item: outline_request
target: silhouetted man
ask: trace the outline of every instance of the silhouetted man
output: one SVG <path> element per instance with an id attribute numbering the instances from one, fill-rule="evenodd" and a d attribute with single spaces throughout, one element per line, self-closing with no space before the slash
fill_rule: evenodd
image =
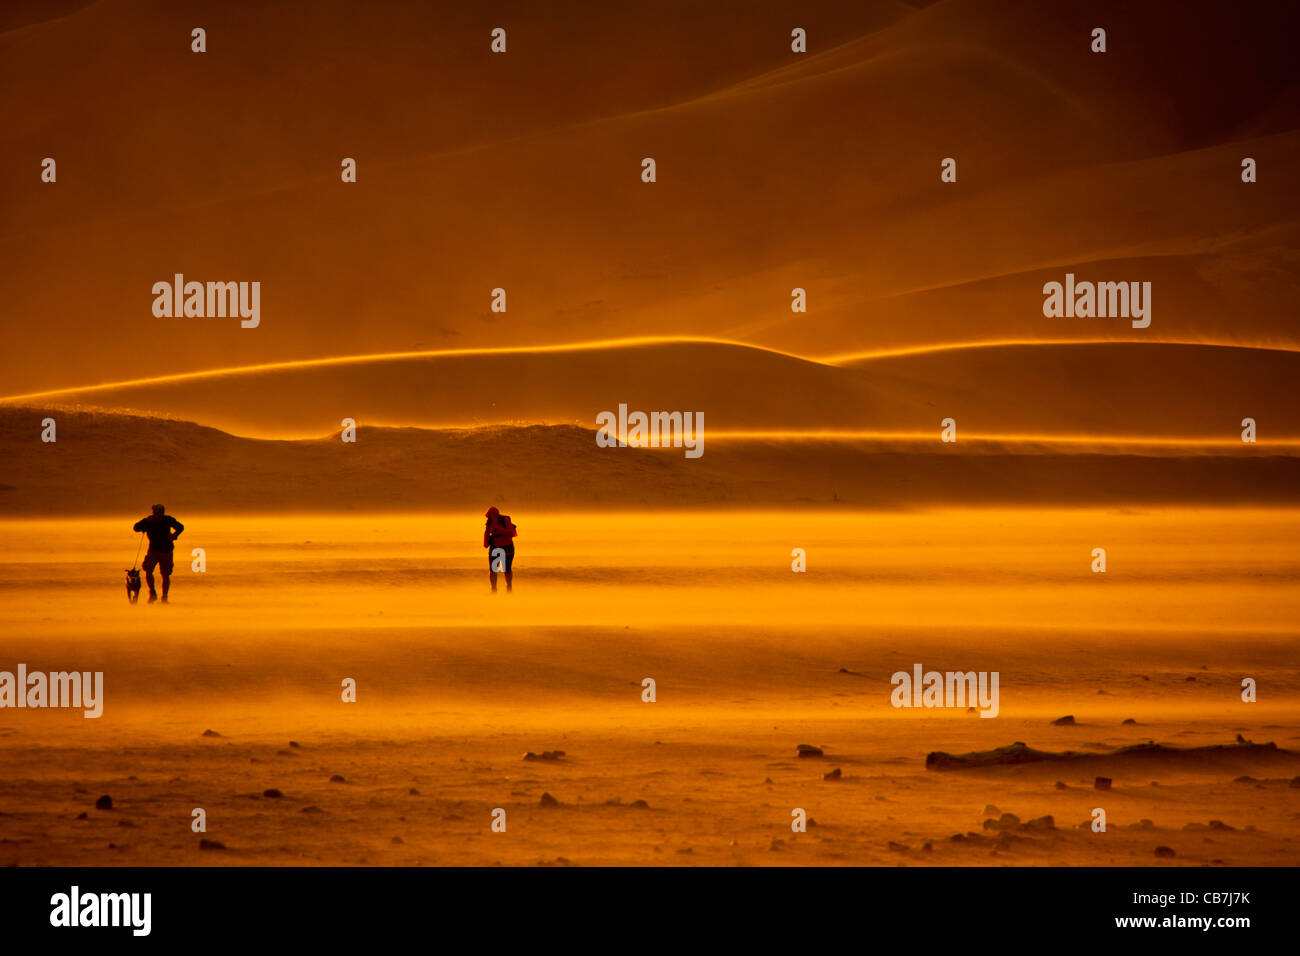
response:
<path id="1" fill-rule="evenodd" d="M 170 579 L 173 569 L 174 542 L 184 530 L 183 525 L 172 516 L 165 514 L 164 505 L 156 504 L 152 507 L 152 514 L 135 523 L 133 530 L 148 535 L 149 548 L 142 566 L 145 572 L 149 593 L 149 603 L 155 602 L 158 598 L 155 588 L 153 573 L 155 566 L 160 569 L 162 580 L 162 601 L 167 604 Z"/>
<path id="2" fill-rule="evenodd" d="M 484 547 L 489 549 L 489 570 L 491 589 L 494 594 L 497 589 L 497 574 L 499 569 L 504 570 L 507 590 L 512 592 L 514 547 L 513 539 L 517 536 L 517 530 L 509 516 L 500 514 L 496 507 L 490 507 L 485 514 L 486 520 L 483 541 Z"/>

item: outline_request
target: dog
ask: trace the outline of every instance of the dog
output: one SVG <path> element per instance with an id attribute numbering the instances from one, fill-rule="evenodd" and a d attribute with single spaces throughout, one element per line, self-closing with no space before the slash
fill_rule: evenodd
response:
<path id="1" fill-rule="evenodd" d="M 137 603 L 142 586 L 140 570 L 136 569 L 129 569 L 125 572 L 127 576 L 126 583 L 126 587 L 129 603 L 133 604 Z"/>

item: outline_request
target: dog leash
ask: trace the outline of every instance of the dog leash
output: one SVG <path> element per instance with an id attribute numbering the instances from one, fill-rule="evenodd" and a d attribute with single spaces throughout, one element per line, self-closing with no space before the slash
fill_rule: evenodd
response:
<path id="1" fill-rule="evenodd" d="M 133 562 L 133 568 L 130 570 L 135 570 L 138 563 L 140 550 L 142 546 L 145 535 L 142 531 L 138 545 L 137 550 L 137 554 Z"/>

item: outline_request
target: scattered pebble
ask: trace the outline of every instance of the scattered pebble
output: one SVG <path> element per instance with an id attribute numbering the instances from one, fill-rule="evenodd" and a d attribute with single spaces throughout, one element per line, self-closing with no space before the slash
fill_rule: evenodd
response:
<path id="1" fill-rule="evenodd" d="M 555 761 L 559 760 L 565 755 L 565 751 L 561 750 L 553 750 L 551 751 L 545 751 L 539 755 L 531 751 L 527 752 L 522 759 L 528 761 L 535 761 L 539 760 L 550 761 Z"/>

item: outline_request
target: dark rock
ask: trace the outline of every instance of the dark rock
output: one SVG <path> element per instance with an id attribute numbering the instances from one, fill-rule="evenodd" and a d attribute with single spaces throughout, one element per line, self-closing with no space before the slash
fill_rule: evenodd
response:
<path id="1" fill-rule="evenodd" d="M 910 850 L 910 846 L 906 844 L 897 842 L 891 840 L 888 843 L 889 850 L 896 852 L 905 852 Z"/>
<path id="2" fill-rule="evenodd" d="M 815 746 L 804 744 L 798 744 L 797 749 L 798 757 L 803 758 L 818 758 L 824 756 L 824 750 Z"/>
<path id="3" fill-rule="evenodd" d="M 316 814 L 325 812 L 322 809 L 314 805 L 303 807 L 300 811 L 302 813 L 309 813 Z"/>
<path id="4" fill-rule="evenodd" d="M 535 761 L 539 760 L 548 761 L 555 761 L 559 760 L 565 755 L 565 751 L 561 750 L 553 750 L 551 751 L 545 751 L 539 755 L 530 751 L 526 753 L 522 759 L 529 761 Z"/>
<path id="5" fill-rule="evenodd" d="M 211 729 L 207 729 L 200 735 L 203 737 L 219 738 L 223 736 L 219 733 Z"/>
<path id="6" fill-rule="evenodd" d="M 113 807 L 113 802 L 111 796 L 107 795 L 102 795 L 96 800 L 95 807 L 99 810 L 111 810 Z"/>
<path id="7" fill-rule="evenodd" d="M 289 747 L 294 749 L 300 748 L 300 744 L 296 741 L 289 741 Z"/>
<path id="8" fill-rule="evenodd" d="M 1056 781 L 1054 786 L 1056 790 L 1065 790 L 1069 787 L 1062 781 Z"/>
<path id="9" fill-rule="evenodd" d="M 1095 778 L 1094 784 L 1094 788 L 1098 790 L 1111 790 L 1112 780 L 1111 778 L 1099 776 Z"/>
<path id="10" fill-rule="evenodd" d="M 559 801 L 548 792 L 544 792 L 540 799 L 539 805 L 545 807 L 554 807 L 559 806 Z"/>
<path id="11" fill-rule="evenodd" d="M 1055 830 L 1054 819 L 1051 815 L 1046 815 L 1041 817 L 1032 819 L 1020 826 L 1020 830 L 1041 831 Z"/>
<path id="12" fill-rule="evenodd" d="M 1137 721 L 1132 718 L 1127 718 L 1122 721 L 1122 725 L 1136 725 Z"/>
<path id="13" fill-rule="evenodd" d="M 823 775 L 824 780 L 842 780 L 842 772 L 841 768 L 836 768 L 831 771 Z"/>
<path id="14" fill-rule="evenodd" d="M 643 809 L 649 809 L 647 802 L 643 799 L 639 799 L 632 802 L 629 806 L 634 808 Z"/>
<path id="15" fill-rule="evenodd" d="M 990 804 L 986 804 L 983 813 L 987 815 L 1000 815 L 1001 813 L 1000 809 L 994 805 Z"/>
<path id="16" fill-rule="evenodd" d="M 342 783 L 346 782 L 344 776 L 337 774 L 330 776 L 329 782 L 334 783 Z"/>
<path id="17" fill-rule="evenodd" d="M 1212 830 L 1228 831 L 1237 829 L 1236 828 L 1226 824 L 1219 820 L 1209 820 L 1209 828 Z"/>
<path id="18" fill-rule="evenodd" d="M 1073 726 L 1076 722 L 1073 715 L 1066 715 L 1051 721 L 1051 724 L 1055 726 Z"/>
<path id="19" fill-rule="evenodd" d="M 421 795 L 420 791 L 416 788 L 412 787 L 408 791 L 408 795 Z"/>
<path id="20" fill-rule="evenodd" d="M 263 796 L 267 798 L 282 798 L 284 795 L 280 790 L 273 788 L 263 790 Z"/>
<path id="21" fill-rule="evenodd" d="M 199 843 L 199 849 L 203 851 L 222 851 L 227 849 L 226 845 L 220 841 L 210 840 L 206 838 L 202 838 Z"/>
<path id="22" fill-rule="evenodd" d="M 1175 852 L 1172 848 L 1165 846 L 1157 846 L 1154 850 L 1154 855 L 1158 857 L 1167 858 L 1172 858 L 1176 856 Z"/>
<path id="23" fill-rule="evenodd" d="M 1006 830 L 1016 826 L 1021 822 L 1019 817 L 1011 813 L 1003 813 L 997 820 L 991 819 L 984 820 L 983 824 L 983 828 L 987 830 Z"/>

